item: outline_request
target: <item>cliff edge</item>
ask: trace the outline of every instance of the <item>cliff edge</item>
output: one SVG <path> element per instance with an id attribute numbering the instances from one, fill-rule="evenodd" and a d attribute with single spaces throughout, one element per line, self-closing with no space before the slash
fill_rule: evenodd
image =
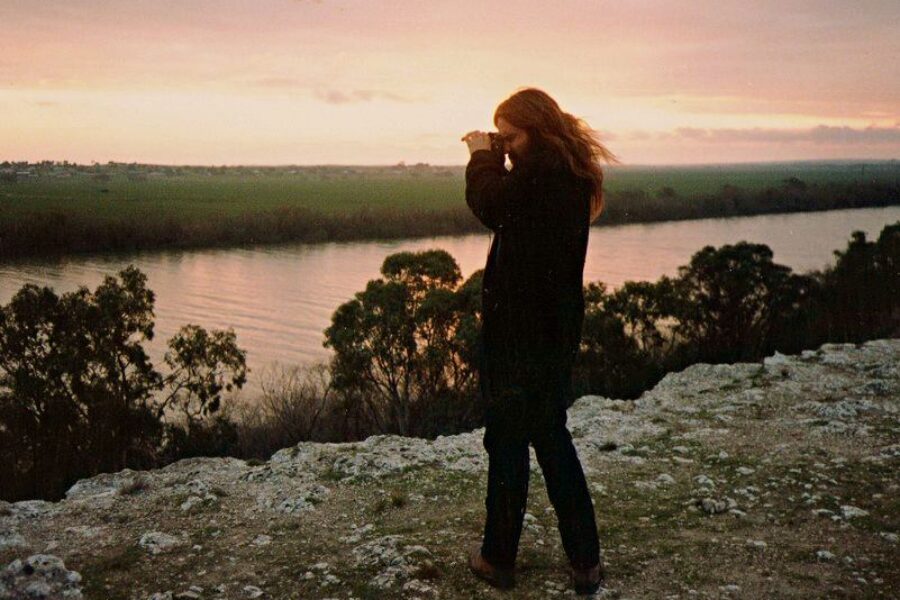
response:
<path id="1" fill-rule="evenodd" d="M 900 588 L 900 479 L 900 338 L 859 344 L 827 344 L 791 357 L 777 353 L 760 363 L 698 364 L 668 376 L 634 402 L 585 395 L 570 408 L 568 424 L 592 491 L 608 581 L 599 597 L 658 598 L 733 598 L 889 597 Z M 155 471 L 107 473 L 75 483 L 61 502 L 28 501 L 0 504 L 0 598 L 206 599 L 275 598 L 466 598 L 502 595 L 467 572 L 465 552 L 482 534 L 487 462 L 480 430 L 433 440 L 376 435 L 356 444 L 303 443 L 281 450 L 265 462 L 207 458 L 183 460 Z M 571 595 L 554 514 L 532 449 L 530 494 L 517 565 L 517 587 L 505 597 L 536 598 Z"/>

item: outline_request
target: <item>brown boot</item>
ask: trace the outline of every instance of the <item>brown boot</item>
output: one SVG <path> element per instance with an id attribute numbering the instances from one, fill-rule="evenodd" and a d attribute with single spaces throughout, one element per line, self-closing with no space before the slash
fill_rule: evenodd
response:
<path id="1" fill-rule="evenodd" d="M 576 594 L 583 595 L 593 594 L 598 591 L 605 578 L 605 571 L 602 561 L 593 567 L 586 569 L 581 569 L 572 567 L 572 579 Z"/>
<path id="2" fill-rule="evenodd" d="M 500 589 L 509 589 L 515 586 L 514 573 L 514 569 L 506 569 L 494 567 L 481 555 L 481 545 L 480 543 L 470 549 L 468 564 L 471 571 L 478 577 L 482 579 L 491 585 Z"/>

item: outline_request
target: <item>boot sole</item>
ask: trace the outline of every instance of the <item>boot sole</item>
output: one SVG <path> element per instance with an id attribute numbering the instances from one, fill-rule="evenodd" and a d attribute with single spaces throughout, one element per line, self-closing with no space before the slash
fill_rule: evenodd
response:
<path id="1" fill-rule="evenodd" d="M 493 577 L 485 574 L 470 567 L 470 571 L 478 578 L 499 589 L 512 589 L 515 585 L 515 581 L 513 576 L 500 575 Z"/>

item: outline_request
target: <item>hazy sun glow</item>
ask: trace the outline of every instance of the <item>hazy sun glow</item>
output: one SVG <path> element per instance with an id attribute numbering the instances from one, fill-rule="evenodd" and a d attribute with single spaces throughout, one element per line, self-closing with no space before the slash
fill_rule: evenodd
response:
<path id="1" fill-rule="evenodd" d="M 399 161 L 462 164 L 468 157 L 459 135 L 474 128 L 490 129 L 494 106 L 517 88 L 531 84 L 546 90 L 568 111 L 585 118 L 625 163 L 694 163 L 826 158 L 897 158 L 900 151 L 900 4 L 894 0 L 760 2 L 595 1 L 488 3 L 477 0 L 419 2 L 412 0 L 190 0 L 0 0 L 0 160 L 134 161 L 176 164 L 391 164 Z"/>

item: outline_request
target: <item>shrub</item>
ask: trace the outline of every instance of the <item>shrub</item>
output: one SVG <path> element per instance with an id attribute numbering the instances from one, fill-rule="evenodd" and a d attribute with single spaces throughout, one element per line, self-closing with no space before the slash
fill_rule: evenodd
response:
<path id="1" fill-rule="evenodd" d="M 154 369 L 142 344 L 153 338 L 153 292 L 146 287 L 146 276 L 131 265 L 116 277 L 107 276 L 92 294 L 86 287 L 59 296 L 50 288 L 26 284 L 0 312 L 0 485 L 5 500 L 38 497 L 59 498 L 77 478 L 127 468 L 146 468 L 157 464 L 162 445 L 173 429 L 162 421 L 167 409 L 180 408 L 189 418 L 217 411 L 222 390 L 242 386 L 246 377 L 245 357 L 232 332 L 207 331 L 195 325 L 184 326 L 170 341 L 166 361 L 173 371 L 165 376 Z"/>

